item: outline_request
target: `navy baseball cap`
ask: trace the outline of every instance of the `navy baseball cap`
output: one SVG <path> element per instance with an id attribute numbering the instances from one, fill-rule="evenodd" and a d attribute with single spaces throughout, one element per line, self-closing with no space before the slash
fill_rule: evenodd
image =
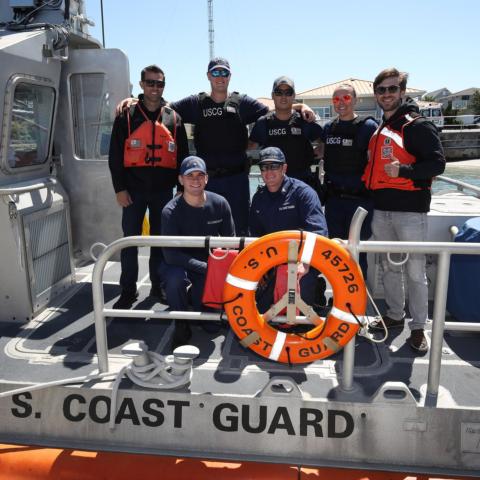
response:
<path id="1" fill-rule="evenodd" d="M 211 72 L 213 69 L 220 68 L 227 70 L 228 72 L 232 71 L 230 69 L 229 61 L 224 58 L 220 57 L 216 57 L 211 59 L 208 65 L 208 72 Z"/>
<path id="2" fill-rule="evenodd" d="M 260 157 L 259 164 L 266 163 L 286 163 L 286 159 L 282 150 L 276 147 L 268 147 L 260 150 Z"/>
<path id="3" fill-rule="evenodd" d="M 196 171 L 201 172 L 207 174 L 206 164 L 200 157 L 194 156 L 189 156 L 184 159 L 181 164 L 180 169 L 180 175 L 184 176 Z"/>
<path id="4" fill-rule="evenodd" d="M 281 85 L 286 85 L 292 88 L 293 91 L 295 91 L 294 81 L 290 78 L 286 76 L 281 76 L 274 80 L 272 91 L 274 91 Z"/>

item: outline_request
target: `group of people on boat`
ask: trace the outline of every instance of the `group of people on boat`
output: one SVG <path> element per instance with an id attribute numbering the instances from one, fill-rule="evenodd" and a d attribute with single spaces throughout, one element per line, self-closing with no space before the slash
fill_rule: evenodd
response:
<path id="1" fill-rule="evenodd" d="M 208 63 L 207 74 L 211 90 L 168 103 L 164 100 L 165 74 L 157 65 L 146 66 L 141 73 L 140 86 L 143 92 L 138 99 L 128 99 L 117 112 L 112 131 L 109 162 L 117 202 L 122 208 L 122 228 L 125 236 L 140 235 L 145 214 L 148 208 L 151 235 L 199 236 L 259 236 L 278 231 L 300 229 L 333 238 L 347 238 L 351 218 L 359 205 L 369 212 L 362 228 L 361 239 L 392 240 L 425 241 L 427 225 L 426 215 L 430 207 L 432 178 L 444 172 L 445 159 L 436 126 L 420 115 L 416 103 L 406 96 L 407 74 L 391 68 L 380 71 L 373 83 L 375 97 L 383 112 L 381 126 L 372 117 L 362 118 L 355 112 L 357 93 L 351 84 L 340 84 L 333 92 L 332 101 L 337 117 L 322 128 L 316 121 L 314 112 L 305 104 L 295 103 L 295 85 L 291 78 L 282 75 L 274 81 L 272 89 L 273 110 L 249 96 L 228 90 L 231 74 L 230 63 L 219 56 Z M 149 263 L 152 295 L 174 310 L 200 309 L 208 264 L 207 249 L 152 248 Z M 428 291 L 425 256 L 414 254 L 405 261 L 411 335 L 407 341 L 415 351 L 425 352 L 429 348 L 424 332 L 428 311 Z M 401 267 L 392 263 L 383 254 L 384 287 L 387 309 L 382 321 L 372 323 L 370 329 L 403 327 L 405 316 L 405 293 Z M 136 248 L 127 248 L 121 254 L 121 294 L 113 308 L 131 308 L 137 298 L 138 261 Z M 299 262 L 298 273 L 302 297 L 309 304 L 317 303 L 322 284 L 318 271 Z M 250 199 L 248 148 L 260 148 L 258 165 L 264 183 Z M 188 323 L 176 321 L 173 346 L 187 342 L 192 334 Z M 194 125 L 195 155 L 190 155 L 184 123 Z M 325 174 L 323 185 L 312 169 L 322 156 Z M 257 301 L 267 308 L 271 298 L 265 295 Z M 366 258 L 361 255 L 360 262 L 365 275 L 367 267 Z M 312 142 L 321 145 L 316 156 Z M 251 123 L 253 127 L 249 137 L 247 127 Z"/>

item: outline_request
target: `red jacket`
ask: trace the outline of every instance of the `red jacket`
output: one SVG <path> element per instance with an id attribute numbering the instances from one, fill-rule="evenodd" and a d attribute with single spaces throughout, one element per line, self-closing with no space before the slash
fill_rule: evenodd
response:
<path id="1" fill-rule="evenodd" d="M 384 124 L 378 128 L 372 136 L 369 143 L 369 160 L 362 178 L 368 189 L 375 190 L 385 188 L 390 188 L 404 190 L 419 190 L 420 188 L 415 186 L 411 179 L 402 177 L 391 177 L 386 173 L 384 168 L 386 164 L 390 163 L 393 156 L 399 161 L 401 165 L 410 165 L 416 162 L 415 156 L 407 152 L 404 147 L 404 128 L 416 121 L 420 117 L 411 115 L 407 113 L 403 117 L 399 131 L 392 129 L 391 126 Z"/>

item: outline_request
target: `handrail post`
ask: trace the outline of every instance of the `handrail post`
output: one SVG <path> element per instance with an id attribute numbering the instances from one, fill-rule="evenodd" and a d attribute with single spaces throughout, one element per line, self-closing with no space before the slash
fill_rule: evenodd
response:
<path id="1" fill-rule="evenodd" d="M 350 391 L 354 390 L 353 383 L 353 377 L 355 354 L 355 343 L 356 335 L 344 346 L 343 359 L 343 365 L 341 383 L 341 389 L 345 391 Z M 352 219 L 349 232 L 348 245 L 348 249 L 357 263 L 359 258 L 358 247 L 362 224 L 368 213 L 364 208 L 358 207 Z"/>
<path id="2" fill-rule="evenodd" d="M 94 312 L 94 319 L 96 340 L 97 354 L 100 373 L 105 373 L 109 371 L 108 358 L 108 350 L 106 324 L 105 317 L 103 312 L 104 306 L 103 277 L 105 265 L 115 249 L 111 247 L 119 240 L 109 245 L 100 255 L 95 263 L 92 276 L 92 293 Z"/>
<path id="3" fill-rule="evenodd" d="M 439 253 L 435 291 L 435 297 L 432 328 L 432 332 L 430 353 L 428 375 L 427 389 L 425 401 L 425 406 L 429 406 L 433 407 L 437 405 L 440 376 L 443 338 L 447 296 L 448 283 L 450 264 L 450 259 L 451 255 L 449 251 L 443 251 Z"/>

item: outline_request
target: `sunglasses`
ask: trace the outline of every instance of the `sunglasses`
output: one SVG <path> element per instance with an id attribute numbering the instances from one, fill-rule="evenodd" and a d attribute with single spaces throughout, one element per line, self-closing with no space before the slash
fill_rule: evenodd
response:
<path id="1" fill-rule="evenodd" d="M 294 95 L 294 90 L 292 89 L 284 89 L 286 90 L 279 89 L 275 89 L 273 92 L 275 96 L 283 96 L 290 97 Z"/>
<path id="2" fill-rule="evenodd" d="M 230 74 L 230 72 L 224 69 L 215 69 L 210 72 L 213 78 L 214 77 L 228 77 Z"/>
<path id="3" fill-rule="evenodd" d="M 159 80 L 148 79 L 144 80 L 145 85 L 149 87 L 154 87 L 163 88 L 165 85 L 165 81 L 163 80 Z"/>
<path id="4" fill-rule="evenodd" d="M 352 95 L 346 94 L 347 95 L 337 96 L 333 97 L 333 103 L 338 103 L 342 100 L 346 103 L 348 103 L 352 101 Z"/>
<path id="5" fill-rule="evenodd" d="M 375 92 L 376 94 L 381 95 L 385 94 L 387 92 L 392 94 L 397 92 L 400 90 L 400 86 L 398 85 L 391 85 L 391 86 L 384 87 L 386 86 L 380 86 L 376 87 Z"/>
<path id="6" fill-rule="evenodd" d="M 261 164 L 259 165 L 260 171 L 264 172 L 267 171 L 271 170 L 275 171 L 280 169 L 281 168 L 283 164 L 279 163 L 270 163 L 266 164 Z"/>

